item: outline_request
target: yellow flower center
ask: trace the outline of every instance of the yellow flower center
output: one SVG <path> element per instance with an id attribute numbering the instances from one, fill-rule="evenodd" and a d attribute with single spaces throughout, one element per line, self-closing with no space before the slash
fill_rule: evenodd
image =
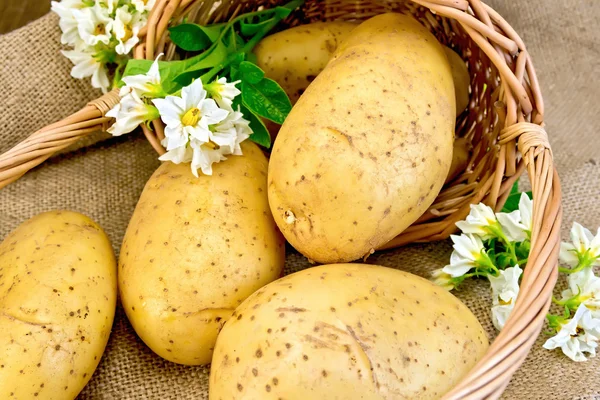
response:
<path id="1" fill-rule="evenodd" d="M 94 32 L 95 35 L 100 35 L 105 33 L 105 25 L 102 23 L 100 23 L 96 25 Z"/>
<path id="2" fill-rule="evenodd" d="M 511 298 L 509 301 L 505 301 L 500 298 L 499 299 L 499 304 L 502 305 L 507 305 L 511 304 L 512 300 Z"/>
<path id="3" fill-rule="evenodd" d="M 215 143 L 211 141 L 208 142 L 203 144 L 203 146 L 205 146 L 212 150 L 216 150 L 220 148 L 220 146 Z"/>
<path id="4" fill-rule="evenodd" d="M 201 117 L 201 113 L 199 109 L 197 108 L 191 108 L 185 113 L 181 119 L 182 124 L 185 126 L 193 126 L 197 124 Z"/>
<path id="5" fill-rule="evenodd" d="M 121 38 L 122 42 L 127 42 L 133 35 L 132 29 L 131 25 L 127 24 L 124 27 L 125 33 L 123 37 Z"/>

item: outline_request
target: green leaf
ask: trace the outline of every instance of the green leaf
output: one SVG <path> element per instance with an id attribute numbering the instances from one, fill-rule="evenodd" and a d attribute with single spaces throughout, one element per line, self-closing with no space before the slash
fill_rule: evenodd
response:
<path id="1" fill-rule="evenodd" d="M 245 118 L 250 121 L 249 127 L 254 131 L 249 138 L 249 139 L 262 146 L 266 148 L 270 148 L 271 144 L 271 140 L 269 132 L 261 119 L 247 108 L 242 105 L 241 110 Z"/>
<path id="2" fill-rule="evenodd" d="M 245 106 L 256 115 L 266 118 L 278 124 L 282 124 L 291 110 L 291 103 L 287 95 L 276 81 L 266 78 L 264 78 L 257 83 L 252 83 L 246 80 L 242 80 L 241 93 L 242 91 L 242 101 Z"/>
<path id="3" fill-rule="evenodd" d="M 185 86 L 191 83 L 193 79 L 200 77 L 204 71 L 226 60 L 228 56 L 228 52 L 226 46 L 220 40 L 216 45 L 209 50 L 195 57 L 185 60 L 190 66 L 175 76 L 174 80 L 181 86 Z M 193 59 L 193 63 L 189 61 Z"/>
<path id="4" fill-rule="evenodd" d="M 519 205 L 519 202 L 521 195 L 518 188 L 518 179 L 512 187 L 510 193 L 504 206 L 501 211 L 505 213 L 509 213 L 518 209 Z M 525 192 L 531 200 L 532 197 L 532 192 Z"/>
<path id="5" fill-rule="evenodd" d="M 240 73 L 243 80 L 248 82 L 252 84 L 256 84 L 263 80 L 265 73 L 256 65 L 250 62 L 245 61 L 240 63 L 239 68 Z"/>
<path id="6" fill-rule="evenodd" d="M 237 65 L 244 61 L 246 55 L 250 55 L 253 48 L 280 20 L 290 15 L 293 10 L 303 4 L 304 0 L 294 0 L 283 6 L 241 15 L 226 23 L 206 26 L 188 23 L 181 24 L 170 29 L 171 40 L 181 48 L 188 51 L 205 51 L 195 56 L 184 60 L 159 63 L 162 86 L 167 93 L 172 93 L 191 83 L 193 79 L 202 77 L 203 82 L 212 80 L 216 76 L 224 76 L 229 72 L 238 70 Z M 247 96 L 249 99 L 247 105 L 258 115 L 266 114 L 267 118 L 282 122 L 291 107 L 286 95 L 275 82 L 265 80 L 258 83 L 256 87 L 249 87 Z M 129 60 L 123 76 L 145 74 L 152 64 L 152 60 Z M 238 24 L 246 24 L 245 32 L 255 32 L 247 42 L 238 34 Z"/>
<path id="7" fill-rule="evenodd" d="M 239 68 L 233 64 L 230 68 L 230 73 L 229 73 L 231 82 L 232 81 L 235 81 L 239 79 Z M 240 97 L 241 96 L 237 96 L 236 99 Z"/>
<path id="8" fill-rule="evenodd" d="M 280 6 L 267 10 L 269 13 L 256 13 L 250 14 L 240 21 L 240 31 L 243 36 L 252 36 L 261 31 L 266 29 L 270 31 L 269 24 L 275 20 L 278 22 L 283 19 L 288 17 L 292 11 L 303 3 L 303 1 L 292 1 L 284 6 Z"/>
<path id="9" fill-rule="evenodd" d="M 269 25 L 272 22 L 268 19 L 261 22 L 255 23 L 245 22 L 247 21 L 241 21 L 240 26 L 240 30 L 242 35 L 247 36 L 252 36 Z"/>
<path id="10" fill-rule="evenodd" d="M 203 26 L 191 23 L 182 24 L 169 28 L 170 36 L 172 42 L 182 49 L 188 51 L 199 51 L 204 50 L 211 46 L 218 39 L 226 25 L 225 23 L 216 24 L 208 26 Z"/>

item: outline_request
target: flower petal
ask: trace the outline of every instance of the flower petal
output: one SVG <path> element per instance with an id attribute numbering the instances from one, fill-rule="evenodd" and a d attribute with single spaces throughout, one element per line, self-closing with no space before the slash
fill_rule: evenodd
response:
<path id="1" fill-rule="evenodd" d="M 578 264 L 577 249 L 570 243 L 566 242 L 562 242 L 560 246 L 559 259 L 562 263 L 566 264 L 573 267 Z"/>
<path id="2" fill-rule="evenodd" d="M 203 85 L 201 79 L 195 79 L 191 84 L 187 86 L 182 89 L 181 96 L 184 102 L 183 108 L 186 110 L 193 108 L 199 108 L 204 115 L 204 111 L 202 106 L 204 101 L 206 98 L 207 92 L 203 89 Z"/>
<path id="3" fill-rule="evenodd" d="M 497 213 L 496 217 L 502 228 L 503 232 L 509 241 L 516 242 L 522 242 L 528 238 L 527 232 L 527 228 L 521 222 L 521 215 L 519 210 L 516 210 L 510 213 Z"/>
<path id="4" fill-rule="evenodd" d="M 533 202 L 526 193 L 522 193 L 519 202 L 519 209 L 521 216 L 521 222 L 530 233 L 532 229 L 533 207 Z"/>
<path id="5" fill-rule="evenodd" d="M 574 222 L 570 233 L 572 242 L 577 251 L 582 254 L 588 249 L 589 249 L 593 236 L 589 230 L 578 223 Z"/>

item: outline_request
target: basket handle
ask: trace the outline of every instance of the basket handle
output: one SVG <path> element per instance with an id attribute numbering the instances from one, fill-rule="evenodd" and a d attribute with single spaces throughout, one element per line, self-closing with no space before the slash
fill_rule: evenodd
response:
<path id="1" fill-rule="evenodd" d="M 68 147 L 80 139 L 99 130 L 106 130 L 113 119 L 104 115 L 120 101 L 117 88 L 95 100 L 88 103 L 83 109 L 60 121 L 47 126 L 39 130 L 0 156 L 0 189 L 20 178 L 28 171 L 40 164 L 57 152 Z"/>
<path id="2" fill-rule="evenodd" d="M 562 217 L 561 194 L 560 182 L 554 165 L 552 152 L 546 132 L 542 126 L 528 122 L 519 122 L 502 130 L 499 143 L 504 143 L 518 138 L 518 147 L 523 157 L 531 181 L 534 201 L 531 247 L 528 264 L 521 283 L 521 289 L 514 308 L 504 327 L 491 345 L 487 353 L 458 385 L 444 396 L 444 400 L 498 398 L 508 384 L 512 375 L 524 361 L 531 347 L 537 338 L 543 326 L 545 318 L 551 304 L 552 292 L 557 279 L 558 269 L 558 254 L 560 247 L 560 229 Z"/>

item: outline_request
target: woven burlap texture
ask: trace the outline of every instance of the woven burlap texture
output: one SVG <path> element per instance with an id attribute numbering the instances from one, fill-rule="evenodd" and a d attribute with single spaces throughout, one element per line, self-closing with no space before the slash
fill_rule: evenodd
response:
<path id="1" fill-rule="evenodd" d="M 575 219 L 594 230 L 600 225 L 600 144 L 596 130 L 600 124 L 599 81 L 593 73 L 600 70 L 600 54 L 597 50 L 598 34 L 594 24 L 600 19 L 600 13 L 591 0 L 531 0 L 527 2 L 505 2 L 498 0 L 490 3 L 521 33 L 534 59 L 546 103 L 546 121 L 564 190 L 564 217 L 563 238 L 567 239 L 569 226 Z M 0 191 L 0 238 L 26 219 L 40 212 L 53 209 L 70 209 L 87 214 L 105 228 L 118 252 L 126 226 L 145 183 L 158 165 L 155 153 L 139 134 L 98 142 L 98 136 L 85 143 L 93 145 L 55 157 L 17 182 Z M 56 16 L 49 15 L 21 29 L 0 37 L 0 87 L 4 88 L 0 107 L 0 152 L 5 151 L 32 132 L 73 112 L 98 95 L 87 83 L 69 77 L 70 63 L 59 54 L 60 44 Z M 119 308 L 110 342 L 102 361 L 93 378 L 81 394 L 80 399 L 207 399 L 208 369 L 203 367 L 184 367 L 167 362 L 152 353 L 136 336 Z M 522 368 L 516 374 L 504 395 L 505 399 L 600 399 L 600 356 L 587 363 L 573 363 L 557 351 L 551 352 L 540 348 L 545 338 L 541 335 Z M 423 276 L 447 263 L 451 248 L 447 242 L 422 245 L 412 245 L 399 250 L 375 254 L 367 262 L 408 270 Z M 494 333 L 489 314 L 489 287 L 483 282 L 469 282 L 457 294 L 474 312 L 490 334 Z M 286 273 L 308 267 L 307 261 L 291 251 L 287 258 Z"/>

